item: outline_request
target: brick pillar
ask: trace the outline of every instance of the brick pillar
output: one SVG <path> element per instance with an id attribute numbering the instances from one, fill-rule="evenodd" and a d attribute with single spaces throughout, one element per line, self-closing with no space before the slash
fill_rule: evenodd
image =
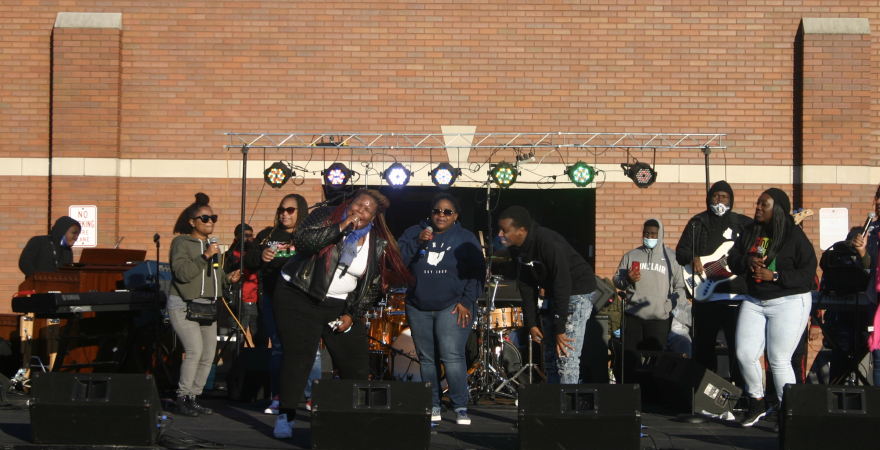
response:
<path id="1" fill-rule="evenodd" d="M 118 238 L 118 214 L 119 180 L 116 172 L 120 155 L 121 39 L 121 13 L 59 13 L 53 30 L 52 49 L 52 115 L 51 119 L 52 171 L 52 220 L 67 214 L 69 205 L 96 205 L 98 209 L 98 246 L 108 246 Z"/>

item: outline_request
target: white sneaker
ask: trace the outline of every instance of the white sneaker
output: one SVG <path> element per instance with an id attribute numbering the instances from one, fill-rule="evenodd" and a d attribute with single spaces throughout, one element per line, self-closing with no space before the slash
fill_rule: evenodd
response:
<path id="1" fill-rule="evenodd" d="M 312 409 L 312 401 L 309 397 L 309 399 L 307 399 L 306 408 L 306 410 L 311 411 Z"/>
<path id="2" fill-rule="evenodd" d="M 431 421 L 434 422 L 439 422 L 442 420 L 441 413 L 441 408 L 439 407 L 432 407 L 431 417 Z"/>
<path id="3" fill-rule="evenodd" d="M 287 414 L 280 414 L 276 420 L 274 431 L 275 438 L 280 439 L 287 439 L 292 438 L 292 428 L 294 424 L 294 421 L 288 421 L 288 417 Z"/>
<path id="4" fill-rule="evenodd" d="M 461 410 L 457 412 L 456 417 L 456 423 L 459 425 L 470 425 L 471 421 L 467 414 L 467 410 Z"/>
<path id="5" fill-rule="evenodd" d="M 279 407 L 280 403 L 278 394 L 272 398 L 273 399 L 272 403 L 264 410 L 264 414 L 277 415 L 279 414 Z"/>

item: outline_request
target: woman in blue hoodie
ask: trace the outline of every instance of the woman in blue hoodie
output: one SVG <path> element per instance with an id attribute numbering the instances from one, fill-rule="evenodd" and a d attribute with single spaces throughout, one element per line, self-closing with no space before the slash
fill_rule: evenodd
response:
<path id="1" fill-rule="evenodd" d="M 406 314 L 419 360 L 422 380 L 431 383 L 433 395 L 432 421 L 441 421 L 440 363 L 444 366 L 449 389 L 449 396 L 456 413 L 456 423 L 463 425 L 470 425 L 466 405 L 468 400 L 467 371 L 465 360 L 465 346 L 472 327 L 476 299 L 482 292 L 486 267 L 480 244 L 474 234 L 463 228 L 457 220 L 460 212 L 459 202 L 448 193 L 440 193 L 433 199 L 430 219 L 406 230 L 398 243 L 403 261 L 416 281 L 406 299 Z"/>

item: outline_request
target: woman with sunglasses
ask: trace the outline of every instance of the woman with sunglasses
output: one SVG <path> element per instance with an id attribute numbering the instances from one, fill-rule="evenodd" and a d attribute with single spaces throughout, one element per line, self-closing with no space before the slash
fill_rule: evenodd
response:
<path id="1" fill-rule="evenodd" d="M 218 218 L 209 205 L 209 196 L 198 192 L 195 202 L 186 208 L 179 216 L 174 227 L 174 233 L 179 235 L 172 240 L 169 257 L 172 275 L 172 282 L 166 308 L 172 327 L 182 342 L 186 356 L 181 365 L 176 402 L 177 413 L 183 416 L 195 417 L 201 414 L 212 414 L 212 410 L 199 405 L 197 396 L 201 394 L 210 372 L 216 350 L 217 330 L 215 322 L 209 319 L 193 320 L 188 314 L 195 304 L 215 304 L 224 287 L 241 279 L 239 270 L 226 274 L 215 264 L 220 250 L 218 244 L 208 242 Z"/>
<path id="2" fill-rule="evenodd" d="M 308 206 L 306 200 L 299 194 L 289 194 L 282 199 L 276 211 L 273 225 L 259 232 L 255 241 L 259 243 L 259 248 L 245 255 L 245 267 L 250 270 L 259 271 L 259 279 L 261 291 L 261 314 L 272 347 L 269 365 L 273 401 L 263 413 L 278 415 L 280 385 L 280 375 L 282 356 L 282 344 L 277 332 L 277 327 L 273 312 L 274 293 L 281 269 L 296 250 L 293 244 L 293 234 L 307 214 Z M 307 385 L 307 398 L 310 392 Z"/>
<path id="3" fill-rule="evenodd" d="M 445 192 L 434 196 L 430 218 L 406 230 L 398 242 L 403 260 L 416 282 L 406 299 L 406 315 L 418 356 L 422 380 L 431 383 L 433 396 L 432 421 L 441 421 L 440 365 L 443 364 L 449 388 L 449 395 L 459 425 L 470 425 L 470 420 L 467 415 L 468 392 L 465 347 L 472 328 L 476 300 L 482 292 L 486 271 L 486 266 L 479 242 L 473 233 L 463 228 L 458 221 L 460 206 L 458 200 Z"/>
<path id="4" fill-rule="evenodd" d="M 375 190 L 360 190 L 349 200 L 336 207 L 322 207 L 313 211 L 296 231 L 293 240 L 297 252 L 281 270 L 281 277 L 275 289 L 274 315 L 284 350 L 281 371 L 280 411 L 274 432 L 276 438 L 290 438 L 297 404 L 307 380 L 321 339 L 330 353 L 342 379 L 368 380 L 368 340 L 362 316 L 389 283 L 384 277 L 385 271 L 406 274 L 396 245 L 385 223 L 384 212 L 391 205 L 387 198 Z"/>

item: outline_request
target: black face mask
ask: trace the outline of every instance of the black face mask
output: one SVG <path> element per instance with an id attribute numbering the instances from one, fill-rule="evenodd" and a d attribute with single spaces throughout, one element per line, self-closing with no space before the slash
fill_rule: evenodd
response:
<path id="1" fill-rule="evenodd" d="M 252 241 L 245 241 L 244 244 L 244 251 L 247 252 L 254 250 L 256 247 L 256 243 Z"/>

